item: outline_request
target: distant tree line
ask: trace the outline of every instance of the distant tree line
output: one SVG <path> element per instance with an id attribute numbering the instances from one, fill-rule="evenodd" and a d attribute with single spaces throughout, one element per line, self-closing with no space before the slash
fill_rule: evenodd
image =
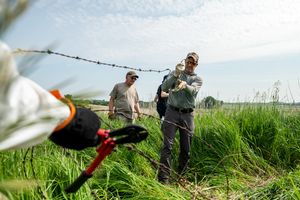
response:
<path id="1" fill-rule="evenodd" d="M 208 96 L 206 97 L 199 102 L 196 107 L 198 108 L 202 108 L 209 109 L 216 108 L 221 106 L 225 103 L 223 101 L 215 99 L 215 98 L 211 96 Z"/>
<path id="2" fill-rule="evenodd" d="M 102 99 L 103 100 L 93 99 L 83 99 L 75 97 L 74 97 L 70 94 L 66 94 L 65 97 L 71 100 L 76 106 L 83 107 L 89 107 L 90 104 L 97 105 L 108 106 L 109 101 Z M 196 103 L 196 108 L 200 108 L 211 109 L 221 107 L 224 103 L 224 101 L 215 99 L 215 98 L 211 96 L 207 96 L 200 101 Z M 150 102 L 140 101 L 139 103 L 142 108 L 150 108 L 154 106 L 156 104 L 152 101 Z M 286 103 L 278 102 L 277 105 L 293 105 L 300 106 L 300 102 L 292 103 Z M 230 103 L 225 103 L 228 104 L 232 104 Z"/>
<path id="3" fill-rule="evenodd" d="M 90 104 L 97 105 L 108 106 L 109 101 L 102 99 L 103 100 L 93 99 L 84 99 L 76 97 L 70 94 L 66 94 L 65 97 L 71 100 L 76 106 L 83 107 L 89 107 Z M 207 96 L 199 102 L 198 102 L 196 107 L 199 108 L 203 108 L 210 109 L 222 106 L 225 103 L 222 101 L 218 100 L 211 96 Z M 141 101 L 139 103 L 142 108 L 148 108 L 153 107 L 154 103 L 153 101 L 149 102 Z"/>
<path id="4" fill-rule="evenodd" d="M 73 104 L 79 107 L 85 107 L 85 108 L 89 107 L 90 104 L 97 105 L 109 106 L 108 105 L 108 101 L 104 100 L 100 100 L 88 99 L 84 99 L 76 97 L 74 97 L 70 94 L 66 94 L 68 95 L 65 95 L 65 97 L 73 102 Z"/>

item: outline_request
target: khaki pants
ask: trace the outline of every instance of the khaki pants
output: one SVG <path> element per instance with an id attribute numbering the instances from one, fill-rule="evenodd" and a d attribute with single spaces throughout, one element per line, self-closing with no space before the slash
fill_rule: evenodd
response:
<path id="1" fill-rule="evenodd" d="M 116 115 L 116 119 L 120 120 L 124 122 L 126 123 L 124 124 L 133 124 L 135 120 L 133 119 L 131 119 L 127 117 L 120 113 L 119 113 L 117 114 Z"/>

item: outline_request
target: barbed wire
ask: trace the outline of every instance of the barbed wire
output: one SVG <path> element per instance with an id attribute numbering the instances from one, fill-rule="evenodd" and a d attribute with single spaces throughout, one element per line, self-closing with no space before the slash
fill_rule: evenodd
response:
<path id="1" fill-rule="evenodd" d="M 99 65 L 103 65 L 112 67 L 128 69 L 143 72 L 154 72 L 161 73 L 167 71 L 171 72 L 171 69 L 168 68 L 163 70 L 150 69 L 136 68 L 123 65 L 112 64 L 103 62 L 101 62 L 98 60 L 93 60 L 76 56 L 66 54 L 58 52 L 53 51 L 49 49 L 45 50 L 33 50 L 21 49 L 19 48 L 15 50 L 14 49 L 13 54 L 26 53 L 37 53 L 44 54 L 55 55 L 64 57 L 72 59 L 79 60 L 95 64 Z"/>
<path id="2" fill-rule="evenodd" d="M 24 174 L 26 179 L 28 179 L 29 178 L 27 173 L 26 166 L 27 154 L 28 156 L 29 151 L 31 151 L 30 160 L 30 165 L 32 172 L 32 173 L 34 180 L 38 180 L 36 175 L 33 162 L 34 158 L 34 147 L 32 147 L 27 149 L 24 156 L 23 157 L 23 162 L 22 160 Z M 37 191 L 41 198 L 43 199 L 47 199 L 39 183 L 38 183 L 36 187 L 37 187 Z"/>
<path id="3" fill-rule="evenodd" d="M 169 121 L 165 119 L 164 120 L 165 122 L 173 125 L 181 129 L 183 129 L 190 133 L 191 135 L 193 132 L 191 130 L 186 127 L 184 127 L 180 125 L 173 122 Z M 158 117 L 154 116 L 150 114 L 144 113 L 141 112 L 140 114 L 148 117 L 153 118 L 157 120 L 162 120 Z M 97 111 L 102 112 L 108 112 L 111 110 L 107 109 L 92 109 L 92 111 L 97 112 Z M 114 113 L 119 114 L 129 119 L 124 113 L 116 111 L 116 112 Z M 138 112 L 133 112 L 136 113 Z M 191 136 L 190 134 L 189 136 Z"/>
<path id="4" fill-rule="evenodd" d="M 136 152 L 150 162 L 152 166 L 157 170 L 159 166 L 160 167 L 165 170 L 169 170 L 173 173 L 170 174 L 170 179 L 174 180 L 176 182 L 193 196 L 193 199 L 198 199 L 197 194 L 199 194 L 202 198 L 206 199 L 210 199 L 206 197 L 206 196 L 196 189 L 194 193 L 186 187 L 185 187 L 184 183 L 188 183 L 189 185 L 193 185 L 191 182 L 186 179 L 180 174 L 179 174 L 173 169 L 166 166 L 155 160 L 148 155 L 144 152 L 138 149 L 137 149 L 135 145 L 123 145 L 128 148 L 126 149 L 132 150 Z M 210 144 L 208 142 L 193 134 L 193 132 L 189 129 L 172 122 L 164 119 L 164 122 L 172 124 L 177 127 L 183 129 L 185 129 L 190 135 L 191 133 L 190 137 L 195 137 L 199 139 L 206 145 L 215 153 L 220 157 L 221 157 L 215 148 Z M 215 166 L 214 170 L 215 169 L 219 166 L 224 169 L 223 170 L 225 175 L 226 181 L 226 192 L 227 200 L 229 197 L 229 187 L 228 172 L 224 165 L 221 165 L 228 156 L 226 156 Z M 150 114 L 143 113 L 141 112 L 140 114 L 160 121 L 161 119 L 160 118 Z M 107 112 L 110 110 L 108 109 L 92 109 L 92 111 L 96 112 L 98 111 L 103 112 Z M 107 123 L 99 116 L 100 120 L 105 123 L 108 127 L 113 128 Z M 115 113 L 120 114 L 124 114 L 121 112 L 115 111 Z M 198 186 L 194 185 L 195 189 Z"/>

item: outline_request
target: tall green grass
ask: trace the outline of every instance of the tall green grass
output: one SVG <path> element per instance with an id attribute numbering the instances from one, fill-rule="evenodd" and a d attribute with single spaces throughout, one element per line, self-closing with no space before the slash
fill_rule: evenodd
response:
<path id="1" fill-rule="evenodd" d="M 176 171 L 172 171 L 171 185 L 162 185 L 156 180 L 157 168 L 149 160 L 134 151 L 129 151 L 125 146 L 118 146 L 114 152 L 109 156 L 95 172 L 93 177 L 84 184 L 76 194 L 66 194 L 64 190 L 90 163 L 96 155 L 95 149 L 91 148 L 80 151 L 65 150 L 47 141 L 35 147 L 33 151 L 19 150 L 0 153 L 1 164 L 0 169 L 0 192 L 10 199 L 122 199 L 231 199 L 297 199 L 300 195 L 299 189 L 300 183 L 299 176 L 300 146 L 300 115 L 296 112 L 288 112 L 274 106 L 262 105 L 239 107 L 228 110 L 219 109 L 206 111 L 197 111 L 195 118 L 196 127 L 192 143 L 191 158 L 188 170 L 184 177 L 186 182 L 178 182 Z M 147 128 L 150 134 L 147 140 L 135 145 L 139 150 L 158 163 L 162 139 L 159 120 L 146 117 L 136 122 Z M 4 185 L 11 180 L 28 180 L 28 186 L 17 191 Z M 172 153 L 173 160 L 172 167 L 176 169 L 179 150 L 178 135 Z M 99 113 L 109 125 L 102 124 L 102 128 L 118 128 L 123 125 L 118 122 L 109 122 L 107 118 Z"/>

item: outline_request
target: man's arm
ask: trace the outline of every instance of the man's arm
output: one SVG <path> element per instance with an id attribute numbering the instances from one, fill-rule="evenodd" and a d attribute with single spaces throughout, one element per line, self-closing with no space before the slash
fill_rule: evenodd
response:
<path id="1" fill-rule="evenodd" d="M 110 116 L 114 114 L 114 98 L 112 97 L 110 97 L 109 104 L 108 103 L 109 108 L 109 112 L 108 115 Z"/>
<path id="2" fill-rule="evenodd" d="M 158 100 L 158 95 L 156 93 L 154 100 L 154 102 L 157 102 Z"/>
<path id="3" fill-rule="evenodd" d="M 167 92 L 173 87 L 176 82 L 178 78 L 175 74 L 175 72 L 174 70 L 162 84 L 162 91 Z"/>
<path id="4" fill-rule="evenodd" d="M 169 93 L 162 91 L 161 93 L 161 97 L 164 98 L 168 97 L 169 95 Z"/>
<path id="5" fill-rule="evenodd" d="M 135 111 L 137 114 L 139 119 L 141 115 L 139 103 L 136 103 L 134 106 Z"/>
<path id="6" fill-rule="evenodd" d="M 187 91 L 192 95 L 196 96 L 200 89 L 203 83 L 203 80 L 199 77 L 197 77 L 191 85 L 188 85 L 187 83 L 186 87 L 186 91 Z"/>

